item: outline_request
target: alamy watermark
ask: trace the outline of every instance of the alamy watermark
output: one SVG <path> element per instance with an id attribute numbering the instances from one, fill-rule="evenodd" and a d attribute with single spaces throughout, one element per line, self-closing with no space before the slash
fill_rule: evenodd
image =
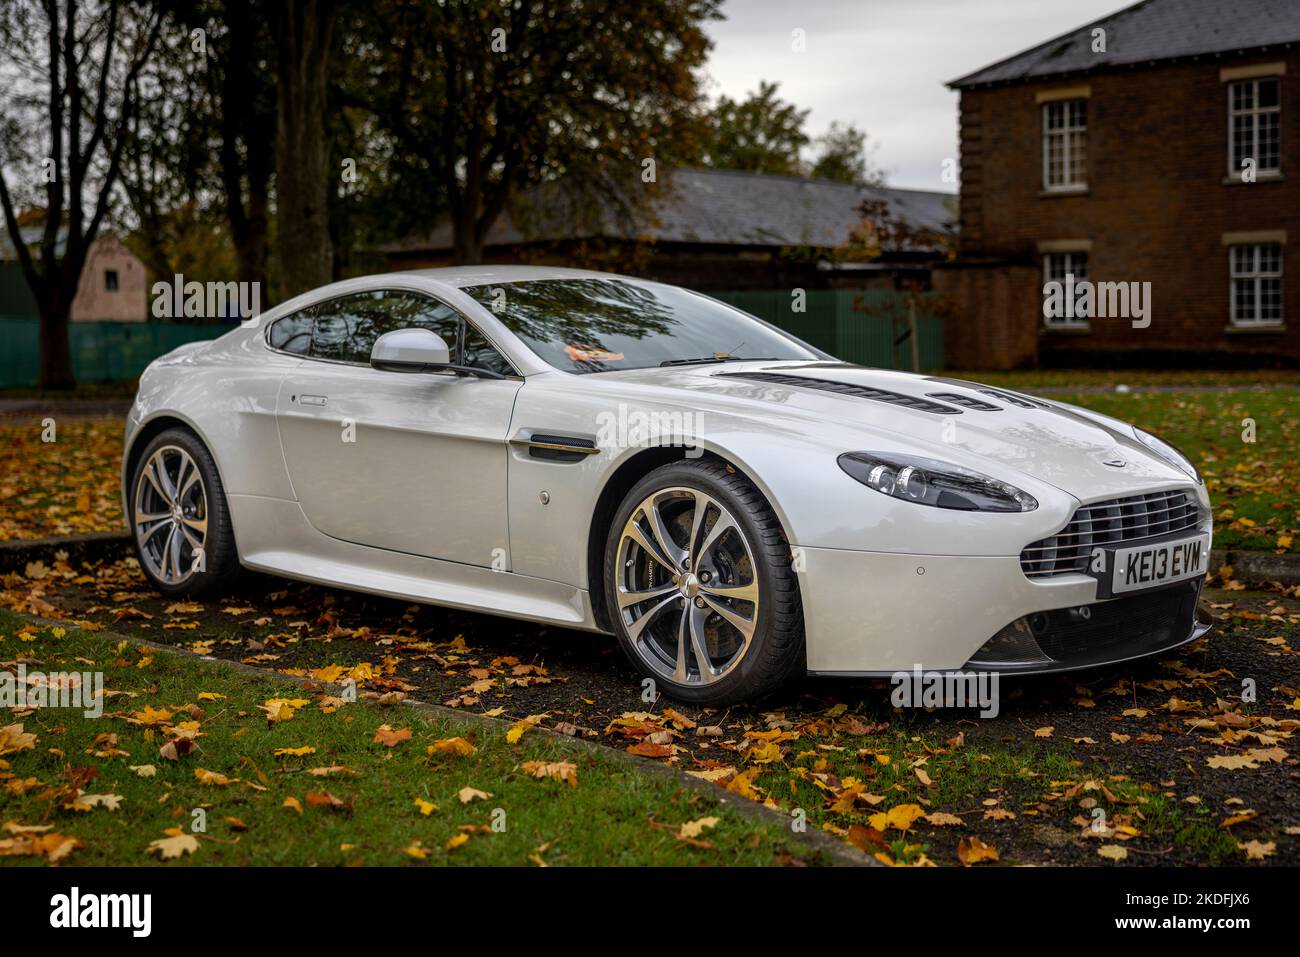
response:
<path id="1" fill-rule="evenodd" d="M 85 718 L 100 718 L 103 713 L 104 676 L 102 672 L 52 672 L 28 671 L 24 663 L 19 663 L 16 672 L 0 671 L 0 708 L 18 710 L 53 708 L 81 709 Z"/>
<path id="2" fill-rule="evenodd" d="M 1130 319 L 1133 328 L 1143 329 L 1151 326 L 1152 282 L 1092 282 L 1086 279 L 1076 279 L 1072 273 L 1066 273 L 1064 281 L 1052 280 L 1043 285 L 1043 315 L 1047 320 L 1084 322 L 1094 318 L 1111 318 Z"/>
<path id="3" fill-rule="evenodd" d="M 619 403 L 616 411 L 602 411 L 597 416 L 597 432 L 596 443 L 598 447 L 622 449 L 638 447 L 663 446 L 685 447 L 687 458 L 699 458 L 704 452 L 697 444 L 698 436 L 703 434 L 703 412 L 628 409 L 627 403 Z"/>
<path id="4" fill-rule="evenodd" d="M 185 281 L 184 275 L 177 273 L 170 282 L 159 280 L 151 289 L 153 296 L 152 313 L 155 318 L 175 319 L 182 318 L 214 320 L 237 319 L 245 322 L 256 318 L 261 312 L 260 282 L 200 282 L 196 280 Z"/>
<path id="5" fill-rule="evenodd" d="M 995 718 L 999 713 L 999 674 L 995 672 L 948 672 L 926 671 L 918 664 L 910 671 L 896 671 L 891 676 L 891 703 L 897 708 L 979 708 L 981 718 Z"/>

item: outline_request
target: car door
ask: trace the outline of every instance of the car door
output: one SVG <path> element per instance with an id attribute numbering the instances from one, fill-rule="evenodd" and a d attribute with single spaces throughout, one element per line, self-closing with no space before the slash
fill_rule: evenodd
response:
<path id="1" fill-rule="evenodd" d="M 301 364 L 282 381 L 277 406 L 282 448 L 294 492 L 312 526 L 329 536 L 358 544 L 456 562 L 501 568 L 508 567 L 508 529 L 506 507 L 507 438 L 515 395 L 522 384 L 521 378 L 489 379 L 449 373 L 406 373 L 375 370 L 368 365 L 369 352 L 377 336 L 399 328 L 424 327 L 446 339 L 455 362 L 461 359 L 509 376 L 515 370 L 456 310 L 424 294 L 400 290 L 357 293 L 310 307 L 311 347 Z M 302 318 L 286 317 L 287 336 L 271 329 L 269 343 L 301 335 Z"/>

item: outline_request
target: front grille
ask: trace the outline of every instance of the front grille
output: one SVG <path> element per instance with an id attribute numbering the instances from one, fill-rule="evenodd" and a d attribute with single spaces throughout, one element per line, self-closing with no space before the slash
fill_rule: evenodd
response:
<path id="1" fill-rule="evenodd" d="M 733 373 L 718 373 L 717 377 L 737 378 L 830 392 L 874 400 L 929 413 L 944 415 L 955 415 L 963 413 L 961 409 L 924 398 L 866 386 L 803 376 L 763 372 L 737 372 Z"/>
<path id="2" fill-rule="evenodd" d="M 1201 519 L 1199 506 L 1192 491 L 1172 490 L 1113 499 L 1081 506 L 1064 529 L 1053 536 L 1031 543 L 1021 552 L 1020 563 L 1025 575 L 1032 579 L 1087 571 L 1093 548 L 1100 547 L 1128 546 L 1197 528 Z"/>
<path id="3" fill-rule="evenodd" d="M 1036 613 L 1012 622 L 986 643 L 964 667 L 1001 671 L 1030 670 L 1041 671 L 1083 667 L 1125 660 L 1180 645 L 1193 635 L 1201 581 L 1190 581 L 1168 588 L 1097 603 Z"/>

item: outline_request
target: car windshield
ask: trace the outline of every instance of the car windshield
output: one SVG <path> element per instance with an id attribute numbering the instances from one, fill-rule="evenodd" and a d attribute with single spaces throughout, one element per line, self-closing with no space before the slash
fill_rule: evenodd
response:
<path id="1" fill-rule="evenodd" d="M 662 365 L 749 359 L 799 360 L 819 358 L 814 352 L 754 317 L 709 298 L 671 285 L 624 279 L 585 277 L 536 280 L 467 287 L 464 291 L 488 309 L 547 363 L 563 371 L 582 373 L 653 367 Z"/>

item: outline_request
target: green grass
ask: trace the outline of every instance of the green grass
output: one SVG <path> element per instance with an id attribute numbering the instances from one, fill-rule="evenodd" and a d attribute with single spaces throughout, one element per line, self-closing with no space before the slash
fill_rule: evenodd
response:
<path id="1" fill-rule="evenodd" d="M 997 848 L 1004 864 L 1038 859 L 1042 849 L 1029 829 L 1042 825 L 1078 847 L 1065 855 L 1100 865 L 1094 851 L 1104 844 L 1119 842 L 1132 850 L 1134 863 L 1159 863 L 1139 856 L 1157 846 L 1174 847 L 1207 863 L 1238 864 L 1242 855 L 1232 835 L 1220 828 L 1208 806 L 1183 804 L 1089 759 L 1066 737 L 956 743 L 924 729 L 924 716 L 896 716 L 890 724 L 861 735 L 830 720 L 822 728 L 806 725 L 800 739 L 784 743 L 785 759 L 758 765 L 751 782 L 759 793 L 790 809 L 803 809 L 810 826 L 852 836 L 853 825 L 880 830 L 870 851 L 882 850 L 893 863 L 956 863 L 958 842 L 974 836 Z M 1115 837 L 1077 839 L 1087 828 L 1093 806 L 1102 808 L 1111 823 L 1135 827 L 1141 839 L 1129 842 Z M 879 815 L 908 804 L 927 814 L 959 816 L 961 822 L 933 823 L 923 816 L 905 828 L 882 824 Z M 1070 798 L 1071 787 L 1090 781 L 1095 785 Z M 855 787 L 864 792 L 855 800 L 837 801 Z M 1116 799 L 1113 803 L 1098 782 Z"/>
<path id="2" fill-rule="evenodd" d="M 83 842 L 66 860 L 77 865 L 137 865 L 158 861 L 147 849 L 171 827 L 190 835 L 197 808 L 207 816 L 196 851 L 164 865 L 531 865 L 763 865 L 809 855 L 783 826 L 739 814 L 707 793 L 533 730 L 511 745 L 502 731 L 471 722 L 428 717 L 405 705 L 347 704 L 327 715 L 315 695 L 290 682 L 249 674 L 73 629 L 34 628 L 8 612 L 0 613 L 0 658 L 9 664 L 21 657 L 42 671 L 102 671 L 110 696 L 101 719 L 86 719 L 80 710 L 45 709 L 2 720 L 38 735 L 34 747 L 0 757 L 0 821 L 45 826 Z M 130 723 L 126 718 L 148 707 L 173 712 L 169 723 L 199 721 L 198 750 L 172 761 L 159 754 L 167 731 Z M 75 769 L 92 769 L 94 777 L 80 785 L 83 793 L 120 795 L 118 809 L 68 810 Z M 578 785 L 530 776 L 518 767 L 525 761 L 574 764 Z M 271 698 L 312 698 L 287 721 L 270 722 L 259 706 Z M 428 744 L 461 736 L 477 747 L 471 756 L 426 756 Z M 708 847 L 693 846 L 677 837 L 682 823 L 708 817 L 719 819 L 698 836 Z M 390 748 L 374 741 L 378 727 L 411 730 L 412 737 Z M 200 768 L 227 776 L 233 783 L 218 787 L 195 779 Z M 462 805 L 457 793 L 468 786 L 493 796 Z M 327 792 L 347 807 L 312 805 L 307 795 Z M 276 748 L 315 747 L 309 756 L 275 757 Z M 342 766 L 350 771 L 318 778 L 309 769 Z M 40 863 L 41 857 L 0 856 L 2 863 Z M 131 767 L 154 766 L 154 776 L 141 778 Z M 426 817 L 416 799 L 439 806 Z M 460 834 L 469 839 L 451 850 L 446 843 Z M 18 795 L 13 782 L 37 781 Z M 403 850 L 413 846 L 427 854 L 420 860 Z M 116 734 L 116 757 L 103 737 Z M 301 803 L 301 813 L 283 804 L 291 797 Z M 490 831 L 495 816 L 505 830 Z M 224 696 L 200 701 L 201 692 Z"/>
<path id="3" fill-rule="evenodd" d="M 995 386 L 1031 392 L 1043 388 L 1113 387 L 1117 385 L 1174 387 L 1179 386 L 1232 386 L 1285 383 L 1300 386 L 1300 370 L 1290 369 L 1230 370 L 1183 370 L 1087 369 L 1083 370 L 1042 370 L 999 372 L 989 371 L 943 371 L 941 375 L 980 382 Z"/>

